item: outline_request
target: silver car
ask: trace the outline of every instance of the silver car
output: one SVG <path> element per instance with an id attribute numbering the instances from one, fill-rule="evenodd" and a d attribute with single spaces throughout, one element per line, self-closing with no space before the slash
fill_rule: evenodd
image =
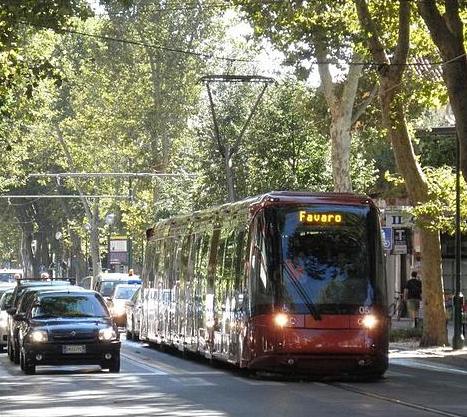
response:
<path id="1" fill-rule="evenodd" d="M 142 304 L 142 291 L 141 286 L 133 295 L 130 301 L 126 304 L 125 308 L 126 312 L 126 330 L 127 340 L 138 340 L 139 338 L 141 316 Z"/>
<path id="2" fill-rule="evenodd" d="M 3 292 L 3 294 L 0 298 L 0 353 L 7 345 L 7 336 L 8 332 L 7 321 L 8 315 L 6 310 L 10 307 L 11 302 L 13 293 L 13 288 L 9 288 Z"/>

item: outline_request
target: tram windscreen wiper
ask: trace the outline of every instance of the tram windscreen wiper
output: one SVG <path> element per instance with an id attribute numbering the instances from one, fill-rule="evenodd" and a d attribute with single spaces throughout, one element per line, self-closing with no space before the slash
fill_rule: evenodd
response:
<path id="1" fill-rule="evenodd" d="M 310 298 L 306 289 L 299 281 L 295 276 L 289 265 L 285 262 L 281 263 L 286 271 L 287 271 L 290 281 L 293 285 L 300 296 L 304 302 L 304 303 L 315 320 L 321 320 L 321 316 L 319 313 L 317 308 Z"/>

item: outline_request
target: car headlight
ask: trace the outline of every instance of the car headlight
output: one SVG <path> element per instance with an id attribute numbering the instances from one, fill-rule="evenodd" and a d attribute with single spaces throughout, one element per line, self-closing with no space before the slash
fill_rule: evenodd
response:
<path id="1" fill-rule="evenodd" d="M 42 330 L 35 330 L 31 332 L 29 337 L 32 342 L 35 343 L 43 343 L 48 341 L 48 335 L 46 331 Z"/>
<path id="2" fill-rule="evenodd" d="M 100 341 L 108 341 L 113 340 L 117 338 L 117 335 L 114 329 L 112 328 L 106 328 L 98 330 L 100 331 L 98 336 Z"/>
<path id="3" fill-rule="evenodd" d="M 113 306 L 112 311 L 114 315 L 121 315 L 125 313 L 125 304 L 122 304 L 118 303 Z"/>

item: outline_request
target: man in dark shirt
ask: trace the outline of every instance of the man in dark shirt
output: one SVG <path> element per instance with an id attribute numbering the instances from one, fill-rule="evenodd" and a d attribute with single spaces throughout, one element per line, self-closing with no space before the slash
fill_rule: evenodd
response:
<path id="1" fill-rule="evenodd" d="M 407 309 L 411 318 L 412 318 L 414 323 L 414 327 L 417 327 L 418 322 L 418 318 L 420 307 L 421 298 L 422 290 L 422 282 L 418 279 L 416 270 L 411 273 L 411 279 L 407 281 L 406 285 L 404 289 L 404 298 L 407 304 Z"/>

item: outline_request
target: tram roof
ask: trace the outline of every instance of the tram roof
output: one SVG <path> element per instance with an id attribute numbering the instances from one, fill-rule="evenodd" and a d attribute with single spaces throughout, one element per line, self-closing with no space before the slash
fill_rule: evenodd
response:
<path id="1" fill-rule="evenodd" d="M 349 193 L 321 192 L 278 191 L 273 191 L 258 195 L 234 202 L 208 208 L 160 220 L 154 227 L 162 227 L 171 224 L 177 224 L 182 225 L 190 222 L 194 219 L 211 219 L 212 216 L 224 213 L 232 215 L 239 214 L 242 212 L 246 213 L 248 209 L 253 210 L 256 206 L 260 206 L 278 204 L 287 204 L 298 203 L 307 204 L 320 203 L 341 204 L 360 205 L 365 204 L 374 205 L 371 199 L 367 196 L 359 194 Z"/>

